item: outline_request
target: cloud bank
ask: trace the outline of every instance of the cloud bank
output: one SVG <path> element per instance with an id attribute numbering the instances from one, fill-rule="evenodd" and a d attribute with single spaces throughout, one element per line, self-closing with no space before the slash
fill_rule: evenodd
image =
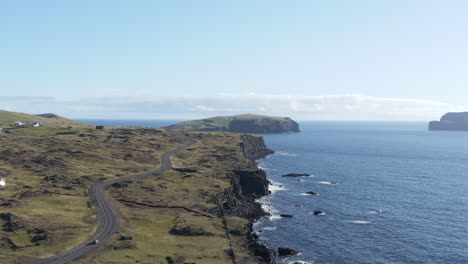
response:
<path id="1" fill-rule="evenodd" d="M 245 94 L 190 95 L 172 96 L 121 96 L 93 98 L 65 99 L 50 97 L 0 97 L 0 109 L 30 113 L 37 113 L 52 112 L 69 117 L 78 118 L 163 119 L 186 119 L 199 118 L 217 115 L 225 115 L 245 113 L 253 113 L 286 116 L 301 120 L 372 120 L 395 121 L 433 120 L 450 111 L 467 111 L 467 107 L 437 101 L 414 99 L 377 97 L 351 94 L 345 95 L 305 96 L 279 95 L 269 95 L 250 93 Z"/>

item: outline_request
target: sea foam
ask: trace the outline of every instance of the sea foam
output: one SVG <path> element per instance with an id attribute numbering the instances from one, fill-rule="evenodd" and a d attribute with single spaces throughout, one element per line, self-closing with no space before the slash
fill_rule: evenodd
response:
<path id="1" fill-rule="evenodd" d="M 354 220 L 356 221 L 351 221 L 351 223 L 356 224 L 370 224 L 371 222 L 372 221 L 358 220 Z"/>

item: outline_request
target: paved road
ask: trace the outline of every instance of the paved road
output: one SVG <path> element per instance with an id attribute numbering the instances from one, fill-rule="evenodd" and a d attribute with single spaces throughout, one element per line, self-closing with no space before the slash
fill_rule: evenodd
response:
<path id="1" fill-rule="evenodd" d="M 113 184 L 113 183 L 147 177 L 157 173 L 161 173 L 171 168 L 172 166 L 170 159 L 171 155 L 175 154 L 191 146 L 196 143 L 195 139 L 185 136 L 184 136 L 189 142 L 185 145 L 164 153 L 161 158 L 161 166 L 157 169 L 141 173 L 124 176 L 119 178 L 93 184 L 88 191 L 91 200 L 97 214 L 98 226 L 96 232 L 84 243 L 69 251 L 51 258 L 46 259 L 30 258 L 26 258 L 20 259 L 20 263 L 27 264 L 61 264 L 66 263 L 84 256 L 96 249 L 104 242 L 108 240 L 118 229 L 119 219 L 115 209 L 106 197 L 104 193 L 105 188 Z M 98 245 L 90 243 L 96 239 L 100 241 Z"/>

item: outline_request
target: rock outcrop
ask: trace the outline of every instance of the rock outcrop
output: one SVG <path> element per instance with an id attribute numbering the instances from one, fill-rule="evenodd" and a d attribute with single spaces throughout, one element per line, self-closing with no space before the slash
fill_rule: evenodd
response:
<path id="1" fill-rule="evenodd" d="M 269 249 L 264 245 L 258 243 L 256 234 L 254 233 L 252 225 L 253 222 L 266 214 L 262 209 L 260 204 L 255 200 L 268 194 L 268 189 L 269 183 L 265 172 L 257 168 L 256 161 L 274 152 L 267 148 L 262 138 L 249 135 L 242 135 L 241 148 L 245 157 L 250 161 L 251 165 L 249 169 L 234 170 L 230 173 L 231 181 L 231 188 L 229 188 L 215 197 L 214 202 L 219 205 L 211 212 L 221 216 L 238 216 L 249 220 L 251 223 L 248 227 L 247 233 L 248 243 L 248 247 L 252 254 L 259 258 L 259 263 L 274 264 L 276 259 L 276 254 L 274 250 Z"/>
<path id="2" fill-rule="evenodd" d="M 215 131 L 239 133 L 259 134 L 270 133 L 300 132 L 298 123 L 287 117 L 279 117 L 259 115 L 245 114 L 246 115 L 222 116 L 198 120 L 187 121 L 166 127 L 169 129 L 178 129 L 194 131 Z"/>
<path id="3" fill-rule="evenodd" d="M 436 130 L 459 131 L 468 131 L 468 112 L 451 112 L 453 113 L 448 113 L 442 116 L 440 120 L 441 121 L 431 121 L 429 124 L 429 130 Z"/>
<path id="4" fill-rule="evenodd" d="M 258 160 L 263 158 L 269 155 L 274 153 L 274 151 L 268 148 L 265 144 L 262 137 L 247 135 L 243 135 L 241 138 L 241 148 L 245 157 L 246 157 L 253 163 L 254 163 Z"/>
<path id="5" fill-rule="evenodd" d="M 301 252 L 299 251 L 294 249 L 282 247 L 278 248 L 278 255 L 281 256 L 294 256 L 299 254 Z"/>
<path id="6" fill-rule="evenodd" d="M 26 225 L 24 221 L 20 218 L 17 216 L 7 212 L 8 213 L 0 213 L 0 219 L 4 221 L 4 223 L 2 226 L 3 230 L 7 232 L 14 232 L 25 227 Z"/>

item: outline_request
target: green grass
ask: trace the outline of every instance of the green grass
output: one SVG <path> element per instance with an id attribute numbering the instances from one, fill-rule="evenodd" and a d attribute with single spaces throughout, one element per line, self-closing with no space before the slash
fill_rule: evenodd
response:
<path id="1" fill-rule="evenodd" d="M 20 121 L 24 123 L 33 122 L 38 122 L 42 123 L 46 126 L 54 126 L 58 127 L 63 126 L 86 126 L 86 125 L 78 122 L 61 117 L 55 118 L 49 118 L 32 115 L 27 114 L 23 113 L 19 113 L 0 110 L 0 127 L 12 127 L 14 121 Z"/>
<path id="2" fill-rule="evenodd" d="M 222 131 L 229 131 L 230 123 L 234 120 L 253 120 L 257 124 L 262 125 L 260 124 L 268 123 L 272 121 L 288 121 L 286 117 L 279 117 L 262 115 L 246 114 L 241 115 L 229 116 L 218 116 L 206 119 L 185 121 L 171 126 L 168 128 L 175 129 L 179 129 L 193 131 L 201 131 L 209 129 L 218 129 Z"/>
<path id="3" fill-rule="evenodd" d="M 126 134 L 117 129 L 107 128 L 103 131 L 95 131 L 86 127 L 73 128 L 87 136 L 81 138 L 78 134 L 70 135 L 56 135 L 56 131 L 69 131 L 56 126 L 12 130 L 12 134 L 0 134 L 0 177 L 7 178 L 7 186 L 0 188 L 0 200 L 14 200 L 12 208 L 0 207 L 0 212 L 9 212 L 23 219 L 26 225 L 19 233 L 38 227 L 49 231 L 49 239 L 36 246 L 30 246 L 14 250 L 5 242 L 8 233 L 0 230 L 0 255 L 9 257 L 8 263 L 13 263 L 12 259 L 18 256 L 49 256 L 62 252 L 79 244 L 89 238 L 96 226 L 94 215 L 87 206 L 88 198 L 85 194 L 89 185 L 105 178 L 113 178 L 128 174 L 146 171 L 159 167 L 161 153 L 186 143 L 185 141 L 166 132 L 150 132 L 154 130 L 132 130 L 128 140 L 120 137 Z M 66 175 L 66 181 L 53 184 L 43 182 L 44 177 L 52 175 Z M 55 194 L 40 194 L 44 189 Z M 82 184 L 74 184 L 74 180 L 80 180 Z M 74 189 L 64 189 L 71 184 Z M 23 197 L 23 192 L 29 195 Z"/>
<path id="4" fill-rule="evenodd" d="M 35 227 L 39 228 L 43 228 L 49 232 L 49 240 L 40 246 L 34 246 L 29 242 L 31 238 L 27 233 L 27 229 L 22 229 L 9 237 L 24 248 L 13 252 L 7 248 L 0 248 L 0 254 L 7 253 L 19 256 L 50 256 L 64 251 L 87 240 L 93 232 L 95 228 L 95 220 L 91 209 L 87 207 L 87 197 L 72 196 L 64 195 L 42 195 L 42 196 L 24 200 L 25 205 L 16 208 L 0 209 L 0 213 L 5 212 L 9 212 L 22 218 L 28 225 L 30 230 Z"/>
<path id="5" fill-rule="evenodd" d="M 229 242 L 225 237 L 211 236 L 182 236 L 172 235 L 168 232 L 180 216 L 187 213 L 179 210 L 159 209 L 149 209 L 141 208 L 137 210 L 125 207 L 121 207 L 121 213 L 127 218 L 127 224 L 122 233 L 132 235 L 134 239 L 132 242 L 136 248 L 115 250 L 110 248 L 117 246 L 122 242 L 115 240 L 109 245 L 107 250 L 95 257 L 81 261 L 80 263 L 90 263 L 94 264 L 109 263 L 167 263 L 166 258 L 169 256 L 174 258 L 183 257 L 185 262 L 191 262 L 199 264 L 225 263 L 229 263 L 229 259 L 225 251 L 229 248 Z M 187 215 L 186 219 L 196 221 L 200 224 L 211 227 L 211 231 L 221 234 L 223 234 L 222 224 L 219 219 L 210 219 L 203 217 Z"/>
<path id="6" fill-rule="evenodd" d="M 25 231 L 26 230 L 20 230 L 22 231 L 15 232 L 8 236 L 8 237 L 14 245 L 20 248 L 30 247 L 35 245 L 31 242 L 32 236 Z"/>

